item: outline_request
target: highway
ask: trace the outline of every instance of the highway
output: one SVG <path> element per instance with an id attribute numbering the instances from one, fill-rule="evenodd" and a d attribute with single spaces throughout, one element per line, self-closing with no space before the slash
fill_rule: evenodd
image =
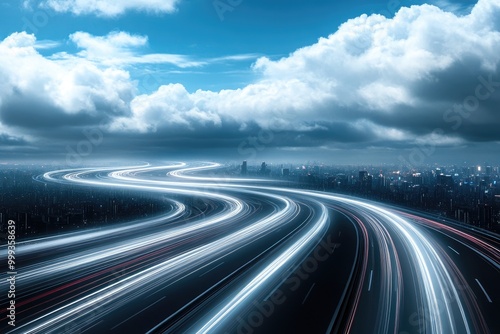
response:
<path id="1" fill-rule="evenodd" d="M 16 283 L 16 328 L 7 326 L 7 311 L 5 307 L 0 310 L 1 333 L 339 333 L 497 333 L 500 329 L 498 313 L 500 300 L 500 239 L 498 235 L 435 218 L 424 214 L 348 196 L 302 189 L 268 179 L 222 177 L 225 166 L 215 163 L 188 163 L 177 162 L 159 166 L 147 165 L 59 170 L 46 173 L 36 178 L 41 182 L 84 187 L 126 189 L 158 194 L 168 202 L 171 209 L 156 217 L 54 236 L 17 241 L 18 273 Z M 1 280 L 1 291 L 8 291 L 8 281 Z M 1 295 L 2 306 L 7 304 L 6 294 Z M 6 258 L 6 246 L 1 247 L 2 258 Z"/>

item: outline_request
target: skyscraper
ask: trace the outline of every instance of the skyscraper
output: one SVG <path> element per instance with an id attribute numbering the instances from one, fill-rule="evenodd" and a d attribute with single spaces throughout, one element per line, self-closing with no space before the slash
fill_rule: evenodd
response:
<path id="1" fill-rule="evenodd" d="M 261 166 L 260 173 L 264 175 L 267 173 L 267 166 L 265 162 L 262 162 Z"/>
<path id="2" fill-rule="evenodd" d="M 241 166 L 241 175 L 247 175 L 247 162 L 246 160 L 244 161 L 243 162 Z"/>
<path id="3" fill-rule="evenodd" d="M 359 183 L 362 189 L 367 187 L 368 179 L 368 172 L 366 171 L 359 171 Z"/>

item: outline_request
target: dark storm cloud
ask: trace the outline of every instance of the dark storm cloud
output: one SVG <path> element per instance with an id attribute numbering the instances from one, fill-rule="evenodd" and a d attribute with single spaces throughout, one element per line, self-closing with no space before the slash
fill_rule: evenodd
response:
<path id="1" fill-rule="evenodd" d="M 2 147 L 13 146 L 17 147 L 21 146 L 25 146 L 29 144 L 27 141 L 21 138 L 14 137 L 6 134 L 0 134 L 0 148 Z"/>
<path id="2" fill-rule="evenodd" d="M 346 147 L 354 145 L 365 148 L 369 142 L 372 146 L 377 135 L 357 128 L 350 123 L 336 122 L 329 123 L 322 122 L 313 130 L 306 131 L 290 130 L 267 130 L 260 127 L 255 123 L 249 123 L 244 130 L 239 129 L 239 123 L 228 121 L 219 126 L 207 125 L 191 130 L 186 130 L 179 127 L 163 128 L 153 133 L 144 134 L 119 133 L 105 133 L 101 149 L 123 152 L 129 151 L 138 152 L 157 152 L 157 154 L 176 153 L 208 154 L 213 151 L 218 150 L 229 156 L 236 156 L 240 153 L 254 150 L 259 151 L 275 148 L 314 148 L 324 145 L 341 145 Z M 312 127 L 311 123 L 306 125 Z"/>
<path id="3" fill-rule="evenodd" d="M 82 126 L 96 124 L 101 120 L 95 116 L 93 117 L 86 113 L 69 114 L 61 109 L 56 107 L 47 101 L 43 99 L 38 98 L 16 92 L 3 103 L 0 107 L 0 119 L 5 125 L 26 128 L 36 132 L 44 132 L 48 130 L 52 131 L 57 128 L 69 126 Z"/>
<path id="4" fill-rule="evenodd" d="M 484 77 L 493 74 L 491 71 L 486 71 L 481 68 L 483 60 L 475 55 L 469 55 L 465 54 L 462 59 L 455 60 L 452 64 L 445 69 L 435 70 L 430 72 L 423 78 L 411 86 L 412 95 L 424 101 L 454 103 L 461 101 L 467 96 L 473 94 L 478 83 L 479 85 L 478 77 L 482 76 Z"/>
<path id="5" fill-rule="evenodd" d="M 427 134 L 436 129 L 441 129 L 446 134 L 472 141 L 500 140 L 500 72 L 489 73 L 484 71 L 477 71 L 474 75 L 469 72 L 465 76 L 460 69 L 455 68 L 456 71 L 447 71 L 434 80 L 421 82 L 414 88 L 421 102 L 415 106 L 400 106 L 395 113 L 387 114 L 380 113 L 372 116 L 371 120 L 381 125 L 405 130 L 419 136 Z M 478 98 L 476 93 L 479 86 L 480 94 L 487 94 L 488 98 Z"/>

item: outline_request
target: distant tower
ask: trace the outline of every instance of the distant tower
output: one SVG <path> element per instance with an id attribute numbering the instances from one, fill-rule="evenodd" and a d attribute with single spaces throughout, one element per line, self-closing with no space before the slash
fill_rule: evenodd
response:
<path id="1" fill-rule="evenodd" d="M 412 183 L 415 185 L 423 185 L 423 178 L 421 173 L 413 173 L 412 178 Z"/>
<path id="2" fill-rule="evenodd" d="M 359 171 L 359 182 L 362 184 L 366 182 L 368 177 L 368 172 L 366 171 Z"/>
<path id="3" fill-rule="evenodd" d="M 267 168 L 267 166 L 265 162 L 262 162 L 260 172 L 262 174 L 266 174 Z"/>
<path id="4" fill-rule="evenodd" d="M 243 161 L 242 165 L 241 166 L 241 175 L 247 175 L 247 161 Z"/>
<path id="5" fill-rule="evenodd" d="M 368 187 L 369 181 L 369 175 L 367 171 L 359 171 L 359 183 L 361 188 L 364 189 L 370 188 Z"/>

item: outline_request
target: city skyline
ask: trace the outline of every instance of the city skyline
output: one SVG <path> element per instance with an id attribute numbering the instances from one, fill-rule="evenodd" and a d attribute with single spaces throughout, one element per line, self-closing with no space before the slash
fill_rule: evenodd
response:
<path id="1" fill-rule="evenodd" d="M 500 143 L 498 104 L 500 100 L 500 52 L 500 4 L 492 0 L 473 2 L 435 1 L 334 3 L 321 1 L 313 6 L 306 2 L 228 2 L 141 1 L 112 5 L 103 2 L 51 1 L 2 2 L 0 37 L 0 75 L 2 79 L 0 98 L 0 162 L 27 160 L 54 161 L 75 165 L 98 159 L 198 159 L 265 160 L 308 159 L 345 164 L 388 163 L 414 166 L 437 163 L 498 164 Z"/>
<path id="2" fill-rule="evenodd" d="M 238 164 L 176 162 L 105 167 L 58 169 L 48 166 L 0 166 L 0 233 L 10 241 L 0 250 L 9 266 L 8 278 L 0 283 L 8 293 L 2 295 L 2 332 L 15 333 L 47 332 L 116 333 L 340 333 L 495 333 L 500 326 L 496 305 L 500 295 L 498 288 L 500 205 L 498 190 L 500 171 L 498 166 L 422 170 L 420 174 L 409 171 L 339 168 L 316 165 L 275 166 L 265 163 L 247 165 L 242 161 Z"/>

